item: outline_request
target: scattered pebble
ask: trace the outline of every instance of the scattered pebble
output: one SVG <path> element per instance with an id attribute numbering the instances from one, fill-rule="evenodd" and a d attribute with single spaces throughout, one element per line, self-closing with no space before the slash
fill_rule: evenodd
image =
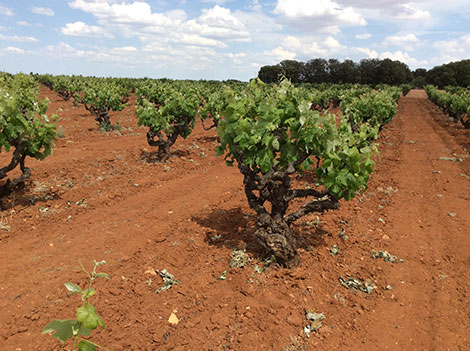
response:
<path id="1" fill-rule="evenodd" d="M 304 327 L 304 332 L 308 339 L 309 338 L 311 334 L 311 332 L 315 331 L 322 327 L 322 321 L 326 318 L 323 313 L 314 313 L 310 311 L 306 311 L 306 317 L 308 324 L 308 325 Z"/>
<path id="2" fill-rule="evenodd" d="M 391 263 L 399 262 L 401 263 L 405 261 L 402 259 L 398 259 L 397 256 L 392 255 L 386 251 L 382 251 L 376 252 L 375 250 L 371 250 L 371 257 L 376 258 L 383 258 L 385 262 L 393 262 Z"/>
<path id="3" fill-rule="evenodd" d="M 335 246 L 334 244 L 330 250 L 330 255 L 333 256 L 334 256 L 339 253 L 339 249 L 338 245 L 335 244 Z"/>
<path id="4" fill-rule="evenodd" d="M 374 290 L 376 286 L 372 283 L 367 281 L 360 281 L 359 279 L 348 277 L 346 279 L 340 276 L 339 281 L 342 286 L 346 288 L 358 290 L 363 292 L 369 294 Z"/>
<path id="5" fill-rule="evenodd" d="M 163 281 L 163 285 L 154 292 L 159 293 L 165 291 L 169 289 L 174 285 L 176 285 L 180 283 L 175 279 L 174 275 L 170 273 L 165 269 L 164 269 L 159 272 L 159 273 Z"/>
<path id="6" fill-rule="evenodd" d="M 231 259 L 229 263 L 230 267 L 233 267 L 242 268 L 248 264 L 251 260 L 249 256 L 246 252 L 247 251 L 243 250 L 234 249 L 232 253 L 232 255 Z"/>

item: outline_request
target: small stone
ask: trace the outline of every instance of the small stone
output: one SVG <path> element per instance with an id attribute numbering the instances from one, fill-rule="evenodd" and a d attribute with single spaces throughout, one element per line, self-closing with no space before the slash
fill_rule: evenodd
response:
<path id="1" fill-rule="evenodd" d="M 453 218 L 457 216 L 457 214 L 452 212 L 449 212 L 448 215 Z"/>
<path id="2" fill-rule="evenodd" d="M 171 313 L 170 318 L 169 316 L 168 322 L 173 325 L 177 325 L 179 322 L 179 320 L 177 316 L 173 313 Z"/>
<path id="3" fill-rule="evenodd" d="M 383 240 L 390 240 L 390 237 L 386 234 L 385 233 L 382 237 Z"/>

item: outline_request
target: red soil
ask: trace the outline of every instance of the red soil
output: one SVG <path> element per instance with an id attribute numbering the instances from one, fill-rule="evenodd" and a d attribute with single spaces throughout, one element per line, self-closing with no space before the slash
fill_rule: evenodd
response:
<path id="1" fill-rule="evenodd" d="M 123 112 L 113 114 L 112 121 L 119 119 L 124 128 L 120 135 L 113 132 L 101 134 L 92 119 L 84 109 L 63 101 L 44 87 L 40 92 L 51 99 L 50 113 L 57 111 L 66 136 L 58 141 L 53 156 L 42 162 L 28 160 L 33 175 L 25 190 L 5 200 L 0 222 L 12 229 L 0 231 L 0 350 L 59 350 L 58 341 L 39 332 L 53 319 L 73 318 L 79 302 L 79 296 L 68 296 L 63 282 L 86 283 L 85 275 L 76 268 L 80 262 L 90 269 L 92 259 L 108 261 L 103 268 L 112 278 L 96 282 L 97 295 L 91 300 L 107 325 L 106 329 L 93 332 L 91 340 L 112 350 L 355 350 L 365 347 L 394 350 L 470 350 L 469 258 L 470 240 L 468 229 L 470 220 L 469 202 L 470 160 L 468 153 L 469 132 L 453 124 L 430 103 L 422 91 L 414 91 L 400 100 L 398 116 L 384 129 L 378 142 L 380 153 L 367 193 L 352 201 L 342 203 L 341 209 L 321 216 L 319 225 L 314 214 L 295 225 L 301 245 L 301 266 L 293 271 L 273 267 L 260 274 L 254 271 L 255 264 L 263 265 L 257 258 L 253 236 L 254 218 L 242 190 L 242 178 L 236 167 L 226 167 L 222 158 L 214 156 L 215 133 L 203 131 L 200 124 L 187 140 L 177 140 L 177 155 L 166 164 L 144 162 L 141 157 L 152 149 L 146 144 L 145 129 L 138 127 L 132 102 Z M 370 295 L 342 287 L 337 280 L 342 275 L 372 280 L 377 287 Z M 307 339 L 303 331 L 306 309 L 325 314 L 324 325 Z M 254 260 L 245 268 L 229 268 L 232 249 L 245 248 Z M 154 292 L 162 283 L 154 270 L 168 269 L 180 283 L 159 295 Z M 370 257 L 371 250 L 386 250 L 402 259 L 404 263 L 391 263 Z M 172 312 L 180 319 L 176 326 L 167 321 Z M 328 251 L 336 243 L 340 253 L 332 257 Z M 0 161 L 5 164 L 8 155 L 1 154 Z M 224 270 L 228 279 L 217 280 Z M 456 163 L 439 157 L 456 157 Z M 348 240 L 338 236 L 343 230 Z"/>

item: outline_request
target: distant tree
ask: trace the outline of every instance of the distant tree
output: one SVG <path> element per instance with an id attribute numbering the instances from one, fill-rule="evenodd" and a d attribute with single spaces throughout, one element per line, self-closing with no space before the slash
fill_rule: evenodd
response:
<path id="1" fill-rule="evenodd" d="M 363 84 L 370 84 L 375 85 L 381 83 L 381 78 L 379 75 L 379 71 L 380 59 L 362 59 L 359 65 L 361 81 L 359 81 Z"/>
<path id="2" fill-rule="evenodd" d="M 281 74 L 290 80 L 295 83 L 301 82 L 310 83 L 358 83 L 374 85 L 381 84 L 399 85 L 412 82 L 415 77 L 412 73 L 407 65 L 399 61 L 395 61 L 390 59 L 364 59 L 357 63 L 351 60 L 346 60 L 342 62 L 336 59 L 331 59 L 327 60 L 320 58 L 315 58 L 304 63 L 294 60 L 284 60 L 277 65 L 261 67 L 258 76 L 263 82 L 268 83 L 277 82 Z M 463 73 L 463 77 L 467 76 Z"/>
<path id="3" fill-rule="evenodd" d="M 279 63 L 279 65 L 282 71 L 282 74 L 287 78 L 294 83 L 298 83 L 302 81 L 303 81 L 303 68 L 304 64 L 301 62 L 294 60 L 285 60 Z"/>
<path id="4" fill-rule="evenodd" d="M 398 85 L 406 83 L 412 81 L 412 75 L 407 65 L 399 61 L 394 61 L 387 58 L 380 61 L 377 68 L 377 72 L 376 76 L 380 77 L 379 83 L 383 83 L 391 85 Z"/>
<path id="5" fill-rule="evenodd" d="M 317 58 L 318 59 L 313 59 L 304 64 L 304 81 L 310 83 L 320 83 L 329 81 L 329 76 L 328 63 L 325 59 Z"/>
<path id="6" fill-rule="evenodd" d="M 464 61 L 455 62 L 450 64 L 454 72 L 457 85 L 464 87 L 469 87 L 470 85 L 470 60 L 462 60 Z"/>
<path id="7" fill-rule="evenodd" d="M 412 84 L 412 85 L 417 88 L 423 88 L 426 84 L 426 82 L 427 70 L 423 68 L 419 68 L 412 72 L 413 77 Z"/>
<path id="8" fill-rule="evenodd" d="M 330 80 L 331 82 L 340 84 L 343 83 L 356 83 L 360 82 L 360 76 L 359 65 L 355 63 L 351 60 L 346 60 L 342 63 L 335 59 L 331 59 L 328 61 Z"/>
<path id="9" fill-rule="evenodd" d="M 258 78 L 264 82 L 265 83 L 273 83 L 278 81 L 283 72 L 282 71 L 281 67 L 278 65 L 273 65 L 271 66 L 265 66 L 261 67 L 258 73 Z"/>

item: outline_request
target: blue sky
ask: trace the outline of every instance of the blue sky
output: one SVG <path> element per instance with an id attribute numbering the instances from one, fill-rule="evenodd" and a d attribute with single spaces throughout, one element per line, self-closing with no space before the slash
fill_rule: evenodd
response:
<path id="1" fill-rule="evenodd" d="M 90 75 L 190 79 L 236 79 L 247 80 L 255 76 L 261 66 L 289 59 L 304 61 L 317 57 L 359 60 L 363 58 L 391 58 L 407 63 L 411 69 L 422 67 L 428 68 L 452 61 L 470 58 L 470 0 L 268 0 L 202 0 L 198 1 L 180 0 L 169 1 L 131 0 L 0 0 L 0 71 Z"/>

